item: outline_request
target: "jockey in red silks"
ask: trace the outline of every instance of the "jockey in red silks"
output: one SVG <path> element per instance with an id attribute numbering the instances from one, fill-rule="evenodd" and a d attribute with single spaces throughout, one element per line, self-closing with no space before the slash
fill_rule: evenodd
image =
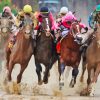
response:
<path id="1" fill-rule="evenodd" d="M 40 28 L 43 18 L 48 17 L 49 17 L 51 24 L 51 31 L 54 36 L 54 31 L 56 28 L 56 26 L 53 15 L 52 14 L 49 10 L 48 7 L 42 7 L 40 10 L 40 14 L 39 12 L 37 16 L 36 14 L 37 19 L 37 23 L 39 23 L 35 25 L 34 32 L 34 39 L 36 39 L 37 33 L 37 32 Z"/>
<path id="2" fill-rule="evenodd" d="M 69 29 L 70 31 L 71 23 L 76 20 L 77 20 L 77 19 L 71 11 L 70 11 L 65 14 L 67 15 L 65 15 L 61 18 L 60 22 L 56 23 L 59 24 L 57 26 L 59 27 L 57 28 L 61 30 L 61 37 L 66 36 L 64 35 L 68 35 Z M 87 32 L 88 29 L 85 24 L 81 23 L 80 22 L 80 26 L 86 30 Z M 57 49 L 58 54 L 60 51 L 60 42 L 58 42 L 57 47 L 56 46 Z M 60 12 L 61 14 L 62 12 L 62 7 Z M 63 6 L 63 8 L 64 8 L 64 7 Z M 63 10 L 64 12 L 64 9 Z"/>

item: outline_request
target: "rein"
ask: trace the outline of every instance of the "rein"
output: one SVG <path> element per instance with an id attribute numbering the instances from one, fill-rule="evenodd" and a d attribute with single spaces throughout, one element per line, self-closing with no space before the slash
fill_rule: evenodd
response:
<path id="1" fill-rule="evenodd" d="M 51 29 L 49 23 L 48 18 L 45 18 L 46 24 L 46 28 L 45 30 L 41 24 L 40 31 L 38 32 L 42 33 L 40 32 L 44 32 L 46 36 L 47 37 L 51 36 L 53 38 L 54 37 L 51 33 Z"/>
<path id="2" fill-rule="evenodd" d="M 76 35 L 72 27 L 73 24 L 78 22 L 74 22 L 71 24 L 70 33 L 74 38 L 75 38 L 78 33 Z M 78 31 L 79 31 L 79 30 L 78 29 Z"/>

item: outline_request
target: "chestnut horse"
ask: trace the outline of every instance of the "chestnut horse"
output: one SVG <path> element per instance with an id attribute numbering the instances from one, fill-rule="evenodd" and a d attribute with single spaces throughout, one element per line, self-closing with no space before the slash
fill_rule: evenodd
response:
<path id="1" fill-rule="evenodd" d="M 48 82 L 49 70 L 50 70 L 52 66 L 56 61 L 57 59 L 56 46 L 53 41 L 54 41 L 53 36 L 51 33 L 51 25 L 49 17 L 44 17 L 42 23 L 41 27 L 40 28 L 40 32 L 39 30 L 38 36 L 36 42 L 36 46 L 34 54 L 35 60 L 36 70 L 38 77 L 38 84 L 41 85 L 43 81 L 46 85 Z M 45 70 L 43 80 L 42 82 L 41 76 L 42 68 L 41 63 L 45 65 Z"/>
<path id="2" fill-rule="evenodd" d="M 86 51 L 86 61 L 87 65 L 85 66 L 87 69 L 88 75 L 87 84 L 87 88 L 82 91 L 80 95 L 88 95 L 93 96 L 94 95 L 95 87 L 97 81 L 100 71 L 100 27 L 98 23 L 97 25 L 97 30 L 94 35 L 95 35 L 95 36 L 92 41 L 90 45 L 88 47 Z M 83 74 L 84 76 L 84 73 Z"/>
<path id="3" fill-rule="evenodd" d="M 13 47 L 12 49 L 8 48 L 8 47 L 7 45 L 6 52 L 6 58 L 7 62 L 6 66 L 7 64 L 8 74 L 8 80 L 11 81 L 11 74 L 15 64 L 17 64 L 17 63 L 21 65 L 21 69 L 19 75 L 17 77 L 17 83 L 20 83 L 22 76 L 22 75 L 24 71 L 28 65 L 28 63 L 31 57 L 33 52 L 32 47 L 32 42 L 31 33 L 33 29 L 31 28 L 33 27 L 32 20 L 28 18 L 26 18 L 24 22 L 24 24 L 22 28 L 23 29 L 20 29 L 18 33 L 16 38 L 16 42 Z"/>
<path id="4" fill-rule="evenodd" d="M 80 46 L 75 40 L 76 35 L 81 33 L 81 29 L 80 22 L 76 21 L 75 21 L 71 23 L 71 27 L 69 33 L 68 31 L 68 35 L 65 36 L 60 42 L 60 56 L 58 62 L 58 67 L 60 78 L 59 76 L 60 80 L 59 87 L 61 90 L 63 85 L 64 87 L 64 73 L 63 75 L 65 67 L 66 66 L 72 66 L 73 70 L 72 71 L 72 78 L 70 83 L 70 87 L 74 87 L 74 85 L 76 82 L 76 78 L 78 74 L 79 70 L 78 72 L 78 67 L 81 59 L 81 55 L 79 50 L 80 48 Z"/>

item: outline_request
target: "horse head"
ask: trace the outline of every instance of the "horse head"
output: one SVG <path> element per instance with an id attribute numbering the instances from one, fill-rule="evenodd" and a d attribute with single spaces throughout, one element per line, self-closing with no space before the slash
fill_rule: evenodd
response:
<path id="1" fill-rule="evenodd" d="M 79 21 L 76 21 L 72 22 L 70 30 L 71 30 L 71 33 L 75 39 L 76 35 L 81 33 L 81 28 L 79 23 L 81 23 Z"/>
<path id="2" fill-rule="evenodd" d="M 45 32 L 45 34 L 48 38 L 51 34 L 51 23 L 49 17 L 43 17 L 43 20 L 41 26 L 41 32 L 42 30 L 44 34 Z"/>
<path id="3" fill-rule="evenodd" d="M 0 32 L 1 36 L 5 37 L 9 34 L 7 33 L 11 33 L 11 29 L 14 24 L 14 21 L 8 18 L 4 17 L 5 18 L 0 18 Z"/>
<path id="4" fill-rule="evenodd" d="M 80 21 L 76 21 L 72 22 L 70 30 L 72 31 L 70 32 L 71 34 L 74 38 L 77 43 L 80 44 L 81 40 L 82 42 L 82 37 L 78 37 L 80 38 L 77 37 L 81 34 L 81 30 L 82 28 L 80 24 Z"/>
<path id="5" fill-rule="evenodd" d="M 26 39 L 29 39 L 33 30 L 33 22 L 31 18 L 27 17 L 26 16 L 24 20 L 23 31 L 24 35 Z"/>

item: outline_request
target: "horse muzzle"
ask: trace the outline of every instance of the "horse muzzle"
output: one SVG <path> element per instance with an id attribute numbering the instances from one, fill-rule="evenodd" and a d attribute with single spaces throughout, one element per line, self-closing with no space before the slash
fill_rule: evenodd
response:
<path id="1" fill-rule="evenodd" d="M 30 34 L 30 30 L 26 30 L 25 32 L 26 34 Z"/>
<path id="2" fill-rule="evenodd" d="M 83 44 L 82 43 L 83 38 L 81 37 L 76 36 L 75 40 L 73 40 L 79 44 Z"/>
<path id="3" fill-rule="evenodd" d="M 50 30 L 45 30 L 47 38 L 48 37 L 52 34 L 51 33 Z"/>
<path id="4" fill-rule="evenodd" d="M 31 31 L 30 30 L 26 30 L 25 33 L 25 38 L 28 39 L 29 39 L 31 35 Z"/>

